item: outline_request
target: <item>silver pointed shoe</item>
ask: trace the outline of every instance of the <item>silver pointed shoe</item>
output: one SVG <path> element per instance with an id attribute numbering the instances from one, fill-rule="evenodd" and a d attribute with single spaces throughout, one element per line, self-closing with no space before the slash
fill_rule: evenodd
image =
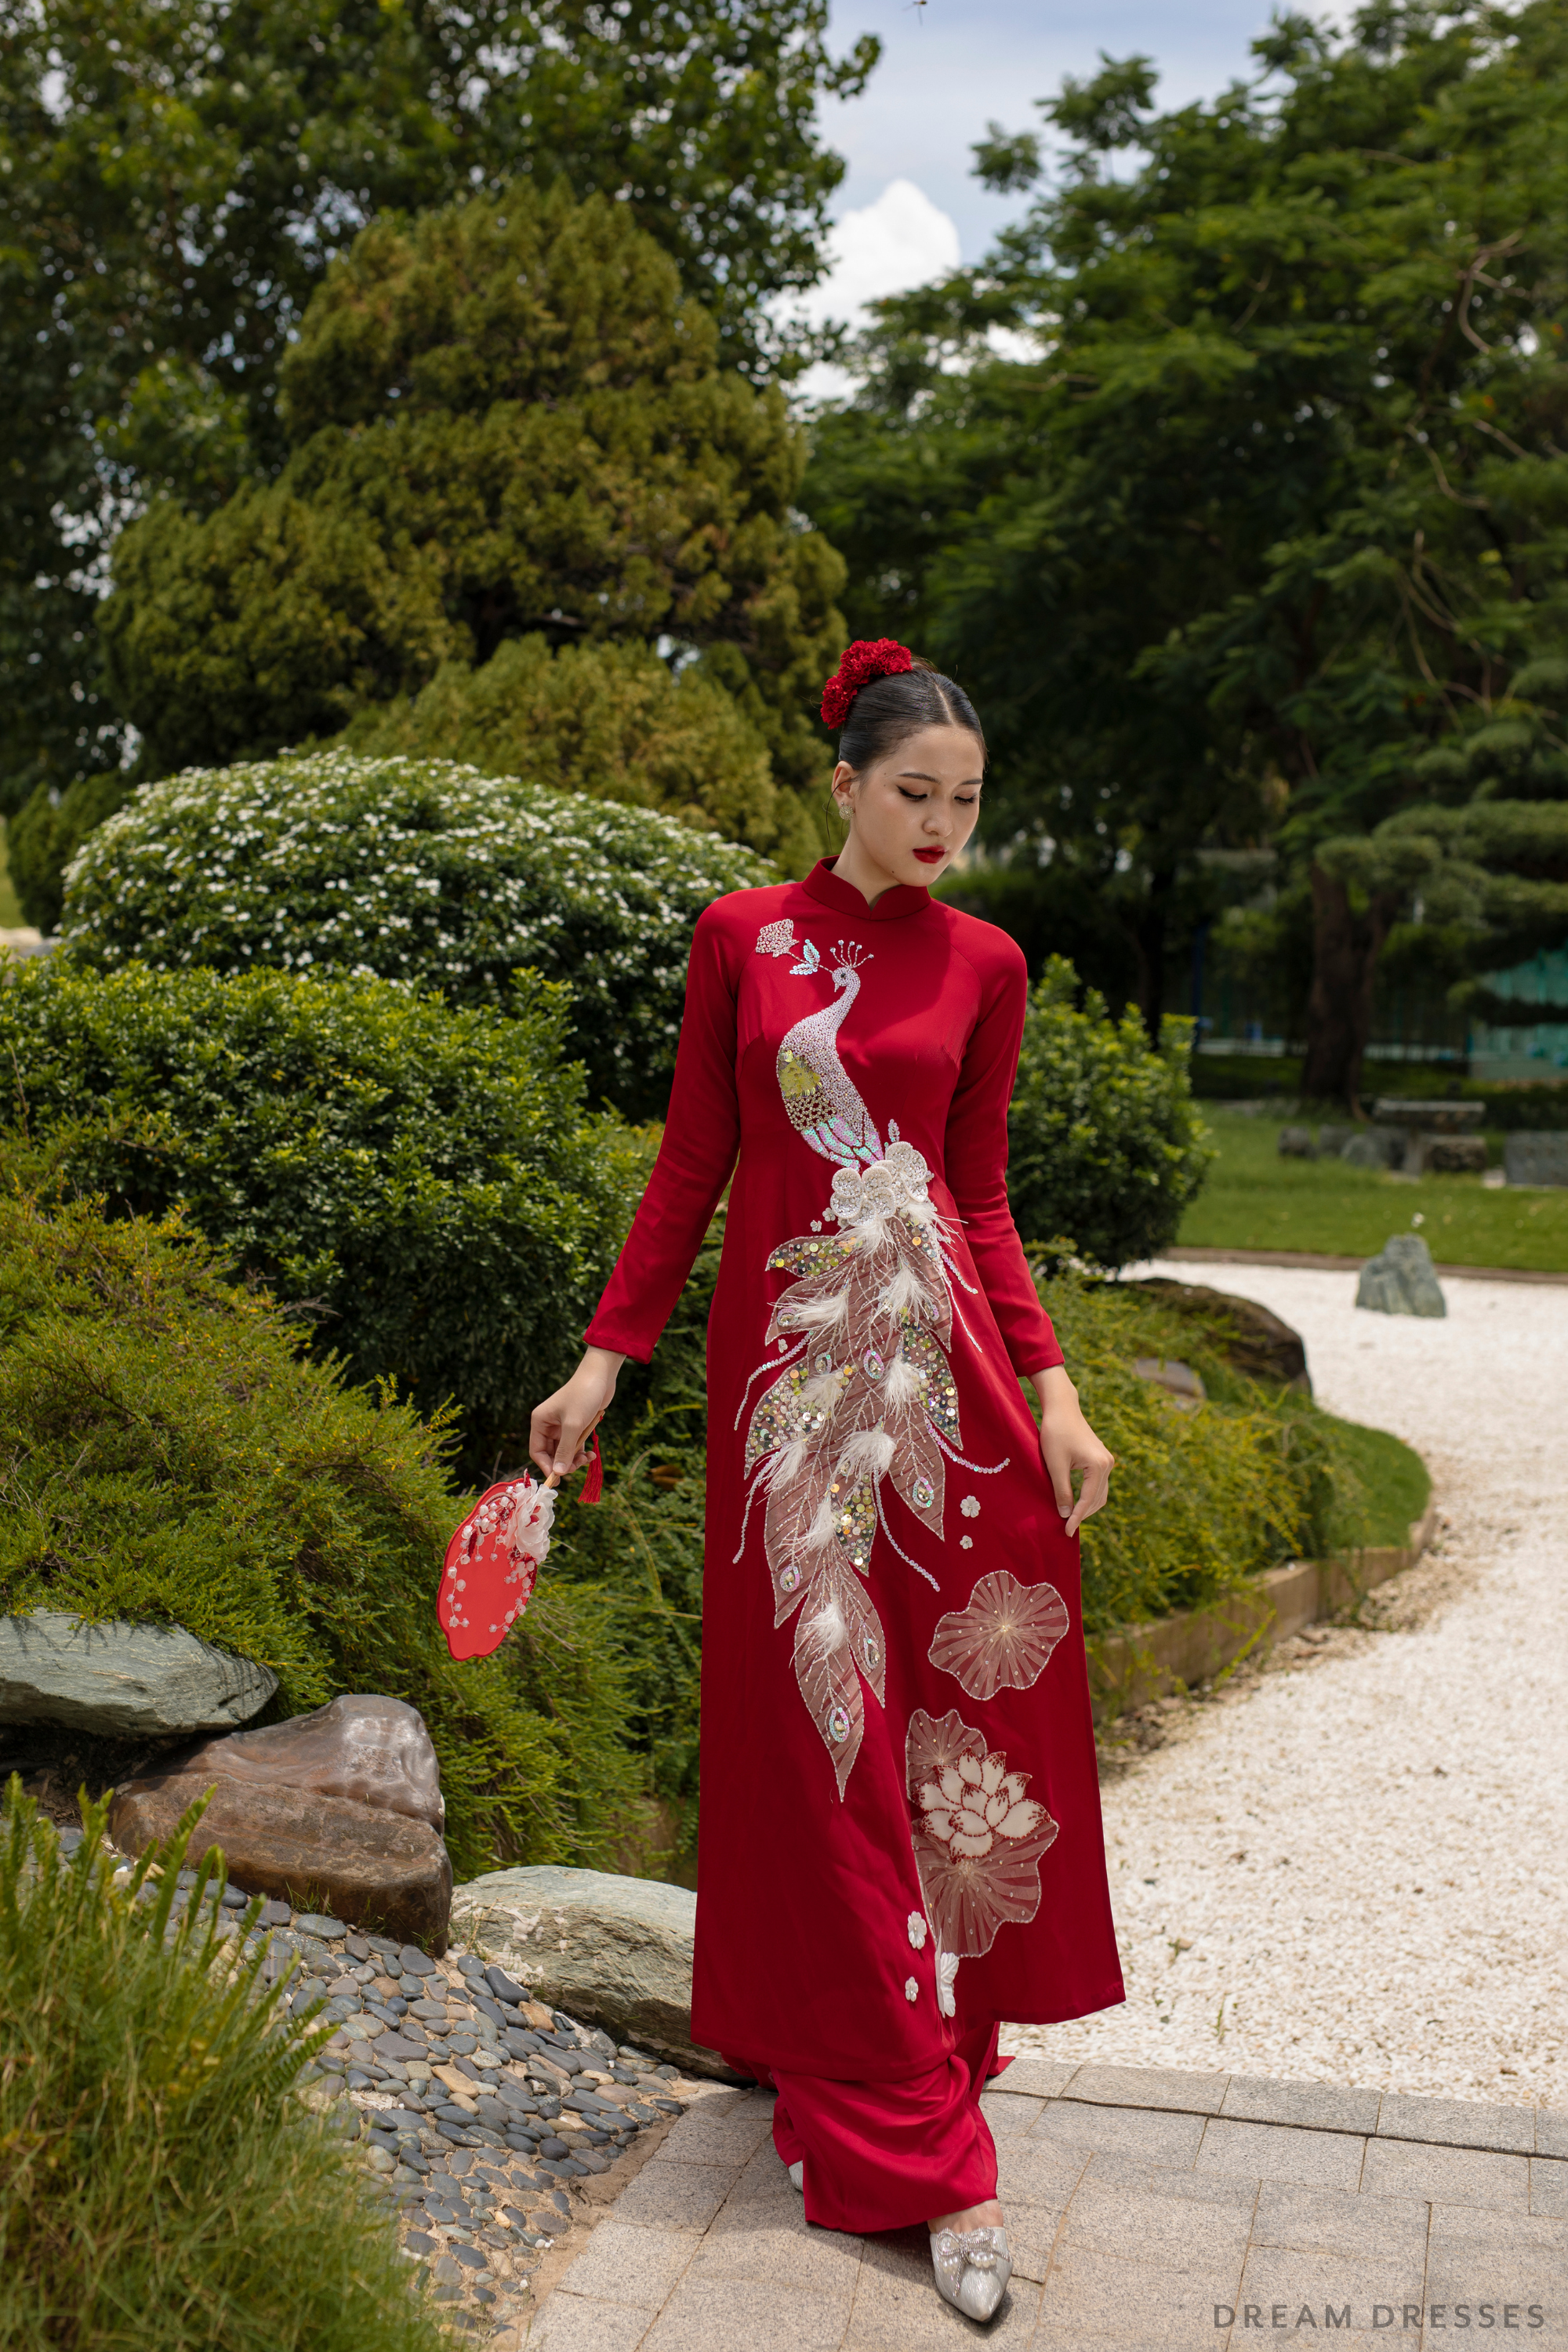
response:
<path id="1" fill-rule="evenodd" d="M 943 2230 L 931 2233 L 931 2244 L 934 2276 L 938 2291 L 951 2305 L 973 2320 L 986 2322 L 995 2315 L 1008 2286 L 1012 2267 L 1005 2227 L 992 2226 L 963 2232 Z"/>

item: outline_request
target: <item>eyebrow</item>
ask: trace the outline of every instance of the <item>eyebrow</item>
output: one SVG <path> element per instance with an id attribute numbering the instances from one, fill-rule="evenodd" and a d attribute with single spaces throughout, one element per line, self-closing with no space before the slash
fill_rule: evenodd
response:
<path id="1" fill-rule="evenodd" d="M 943 781 L 921 771 L 901 771 L 897 773 L 902 778 L 939 784 Z M 983 785 L 983 778 L 963 779 L 958 789 L 971 787 L 978 789 Z"/>

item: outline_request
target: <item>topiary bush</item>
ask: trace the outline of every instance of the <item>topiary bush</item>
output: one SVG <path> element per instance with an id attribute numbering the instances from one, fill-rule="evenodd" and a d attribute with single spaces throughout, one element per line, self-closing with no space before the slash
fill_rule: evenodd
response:
<path id="1" fill-rule="evenodd" d="M 482 1478 L 498 1458 L 521 1459 L 529 1409 L 565 1376 L 645 1182 L 650 1143 L 611 1114 L 585 1115 L 581 1072 L 561 1059 L 572 1009 L 567 989 L 521 974 L 509 986 L 513 1018 L 460 1010 L 381 981 L 125 969 L 103 974 L 32 961 L 0 982 L 0 1114 L 31 1134 L 76 1188 L 102 1194 L 111 1213 L 161 1217 L 178 1204 L 225 1260 L 300 1309 L 320 1348 L 339 1352 L 352 1381 L 392 1380 L 426 1412 L 456 1401 L 466 1474 Z"/>
<path id="2" fill-rule="evenodd" d="M 386 2209 L 300 2094 L 310 2055 L 324 2030 L 288 2017 L 281 1984 L 261 1984 L 262 1945 L 239 1962 L 214 1932 L 206 1870 L 183 1912 L 173 1905 L 184 1837 L 170 1842 L 161 1885 L 145 1859 L 119 1889 L 97 1811 L 71 1858 L 12 1780 L 0 1814 L 0 2341 L 16 2352 L 268 2352 L 307 2345 L 312 2352 L 440 2352 L 451 2340 L 436 2315 L 416 2299 Z"/>
<path id="3" fill-rule="evenodd" d="M 767 855 L 788 871 L 804 870 L 826 845 L 802 799 L 773 782 L 766 740 L 699 662 L 676 674 L 642 643 L 569 646 L 553 652 L 544 636 L 533 634 L 504 643 L 479 668 L 447 661 L 420 693 L 356 713 L 338 742 L 357 756 L 441 757 L 475 764 L 484 775 L 521 777 L 600 799 L 654 809 Z"/>
<path id="4" fill-rule="evenodd" d="M 585 1065 L 590 1099 L 607 1097 L 633 1116 L 661 1108 L 674 1062 L 690 932 L 702 908 L 723 893 L 773 879 L 773 869 L 750 852 L 647 809 L 631 809 L 435 760 L 369 759 L 331 751 L 187 773 L 146 787 L 89 837 L 68 871 L 62 929 L 78 967 L 111 971 L 136 962 L 157 970 L 335 971 L 440 991 L 453 1004 L 508 1006 L 510 978 L 525 966 L 567 984 L 566 1052 Z"/>
<path id="5" fill-rule="evenodd" d="M 1099 994 L 1090 990 L 1081 1011 L 1075 1010 L 1076 976 L 1066 960 L 1053 956 L 1031 998 L 1009 1118 L 1008 1192 L 1016 1222 L 1026 1243 L 1040 1244 L 1051 1263 L 1071 1255 L 1112 1269 L 1155 1255 L 1174 1239 L 1183 1212 L 1200 1189 L 1214 1152 L 1194 1106 L 1190 1083 L 1191 1023 L 1166 1019 L 1162 1049 L 1152 1050 L 1135 1011 L 1112 1022 Z"/>
<path id="6" fill-rule="evenodd" d="M 450 1433 L 391 1397 L 347 1387 L 338 1369 L 300 1356 L 301 1327 L 263 1294 L 222 1280 L 210 1250 L 175 1219 L 106 1221 L 99 1202 L 43 1198 L 18 1187 L 13 1149 L 0 1201 L 0 1612 L 50 1607 L 100 1619 L 172 1622 L 274 1669 L 280 1685 L 264 1720 L 313 1707 L 340 1692 L 384 1691 L 418 1707 L 440 1757 L 449 1848 L 459 1878 L 514 1858 L 604 1861 L 643 1777 L 619 1736 L 626 1706 L 613 1605 L 587 1583 L 546 1582 L 506 1649 L 489 1661 L 454 1664 L 436 1622 L 436 1595 L 444 1546 L 465 1508 L 443 1466 Z"/>

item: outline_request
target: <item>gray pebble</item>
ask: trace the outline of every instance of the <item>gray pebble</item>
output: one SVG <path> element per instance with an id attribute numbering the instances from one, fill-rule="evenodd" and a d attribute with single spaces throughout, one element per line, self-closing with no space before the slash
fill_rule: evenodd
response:
<path id="1" fill-rule="evenodd" d="M 419 2255 L 427 2255 L 434 2252 L 437 2242 L 423 2232 L 411 2231 L 405 2237 L 404 2242 L 406 2247 Z"/>
<path id="2" fill-rule="evenodd" d="M 342 1939 L 349 1932 L 342 1923 L 327 1915 L 300 1913 L 294 1915 L 292 1923 L 300 1933 L 313 1936 L 325 1939 Z"/>
<path id="3" fill-rule="evenodd" d="M 417 1948 L 405 1946 L 399 1948 L 398 1956 L 404 1973 L 426 1978 L 437 1973 L 437 1964 Z"/>

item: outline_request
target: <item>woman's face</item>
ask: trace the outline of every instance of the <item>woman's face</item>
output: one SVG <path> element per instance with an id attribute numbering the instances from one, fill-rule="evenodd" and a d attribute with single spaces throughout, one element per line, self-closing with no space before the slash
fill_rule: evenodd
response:
<path id="1" fill-rule="evenodd" d="M 859 772 L 839 762 L 831 787 L 836 804 L 851 818 L 851 836 L 856 851 L 896 884 L 931 887 L 968 841 L 978 817 L 983 768 L 982 748 L 967 728 L 932 725 L 905 738 L 889 756 Z"/>

